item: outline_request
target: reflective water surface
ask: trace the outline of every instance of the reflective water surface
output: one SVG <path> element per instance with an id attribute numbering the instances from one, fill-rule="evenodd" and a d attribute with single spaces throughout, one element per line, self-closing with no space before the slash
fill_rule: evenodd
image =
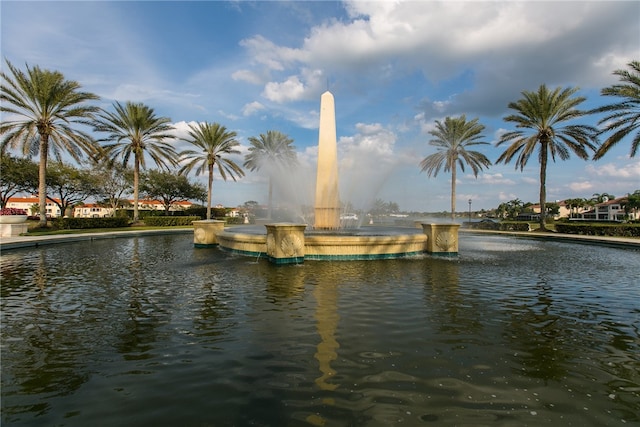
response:
<path id="1" fill-rule="evenodd" d="M 215 249 L 194 249 L 191 235 L 161 236 L 88 241 L 2 253 L 1 259 L 2 373 L 2 426 L 385 426 L 389 425 L 594 426 L 632 425 L 640 422 L 640 255 L 638 251 L 495 236 L 462 235 L 458 259 L 424 257 L 396 260 L 335 262 L 308 262 L 298 266 L 273 266 L 265 260 L 235 256 Z"/>

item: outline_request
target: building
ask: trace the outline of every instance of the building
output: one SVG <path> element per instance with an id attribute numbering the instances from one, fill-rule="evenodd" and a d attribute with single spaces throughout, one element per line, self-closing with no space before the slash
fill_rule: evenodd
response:
<path id="1" fill-rule="evenodd" d="M 27 197 L 10 197 L 6 205 L 7 208 L 14 208 L 26 210 L 28 216 L 29 215 L 35 216 L 39 215 L 39 198 L 35 196 L 31 196 Z M 55 218 L 61 216 L 60 208 L 52 201 L 48 199 L 46 206 L 46 215 L 50 218 Z M 59 202 L 59 199 L 53 199 Z"/>
<path id="2" fill-rule="evenodd" d="M 565 200 L 558 200 L 554 202 L 546 202 L 547 204 L 552 203 L 556 203 L 559 208 L 557 214 L 553 215 L 553 218 L 556 220 L 563 218 L 570 218 L 576 216 L 580 217 L 582 213 L 587 211 L 588 207 L 581 206 L 577 207 L 572 207 L 567 204 Z M 541 211 L 539 204 L 535 204 L 530 206 L 534 214 L 538 214 L 538 218 Z"/>
<path id="3" fill-rule="evenodd" d="M 95 204 L 96 203 L 89 203 L 81 205 L 75 207 L 73 211 L 73 217 L 80 218 L 93 218 L 110 217 L 113 213 L 113 209 Z"/>
<path id="4" fill-rule="evenodd" d="M 622 221 L 627 219 L 627 214 L 624 208 L 628 197 L 622 197 L 610 200 L 605 200 L 604 202 L 597 204 L 590 210 L 582 214 L 583 219 L 591 220 L 614 221 Z M 640 214 L 637 210 L 633 210 L 628 213 L 628 219 L 633 220 L 640 219 Z"/>
<path id="5" fill-rule="evenodd" d="M 138 205 L 139 209 L 144 210 L 166 210 L 162 202 L 158 200 L 143 199 L 138 201 Z M 170 212 L 179 211 L 185 210 L 193 205 L 193 203 L 186 201 L 178 201 L 171 204 Z M 127 200 L 131 206 L 129 209 L 133 209 L 133 200 Z"/>

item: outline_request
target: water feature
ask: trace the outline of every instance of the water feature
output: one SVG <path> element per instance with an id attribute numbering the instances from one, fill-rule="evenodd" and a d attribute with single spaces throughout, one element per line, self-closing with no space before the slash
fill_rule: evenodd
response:
<path id="1" fill-rule="evenodd" d="M 2 426 L 77 426 L 100 425 L 137 426 L 253 426 L 520 425 L 629 426 L 640 422 L 640 289 L 637 282 L 640 260 L 637 251 L 550 241 L 490 236 L 464 235 L 458 258 L 418 257 L 379 261 L 317 262 L 275 267 L 263 258 L 238 257 L 218 249 L 194 249 L 190 235 L 167 235 L 101 240 L 3 252 L 0 258 L 2 335 Z"/>
<path id="2" fill-rule="evenodd" d="M 423 234 L 404 228 L 397 228 L 382 235 L 376 229 L 368 228 L 366 232 L 354 233 L 307 233 L 307 223 L 277 223 L 265 224 L 266 230 L 259 226 L 258 231 L 234 228 L 224 229 L 223 224 L 212 221 L 195 221 L 194 226 L 194 245 L 201 247 L 216 245 L 234 253 L 255 257 L 264 254 L 272 262 L 279 264 L 298 264 L 306 259 L 321 260 L 370 260 L 406 257 L 426 252 L 447 255 L 456 255 L 458 250 L 458 224 L 417 224 Z M 334 96 L 327 90 L 321 97 L 313 231 L 335 231 L 352 222 L 340 221 L 341 210 L 340 206 L 335 113 Z"/>

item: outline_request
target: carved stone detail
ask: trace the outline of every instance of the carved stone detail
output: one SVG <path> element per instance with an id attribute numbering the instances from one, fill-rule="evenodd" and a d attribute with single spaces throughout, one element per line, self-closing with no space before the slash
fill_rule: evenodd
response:
<path id="1" fill-rule="evenodd" d="M 283 254 L 288 257 L 292 257 L 297 255 L 301 253 L 303 246 L 301 239 L 297 236 L 293 234 L 289 234 L 284 236 L 281 242 L 281 249 Z"/>
<path id="2" fill-rule="evenodd" d="M 446 252 L 450 251 L 450 249 L 455 248 L 456 244 L 456 238 L 453 233 L 448 231 L 444 231 L 437 234 L 435 241 L 436 244 L 441 251 Z"/>

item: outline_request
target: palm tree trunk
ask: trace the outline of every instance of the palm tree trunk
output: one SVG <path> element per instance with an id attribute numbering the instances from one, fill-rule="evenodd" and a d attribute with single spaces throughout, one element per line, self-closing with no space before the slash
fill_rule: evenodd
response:
<path id="1" fill-rule="evenodd" d="M 209 220 L 211 219 L 211 211 L 212 195 L 213 173 L 213 164 L 209 164 L 208 167 L 208 185 L 207 206 L 206 219 Z"/>
<path id="2" fill-rule="evenodd" d="M 451 220 L 455 222 L 456 197 L 456 176 L 457 174 L 456 165 L 454 161 L 452 168 L 451 194 Z"/>
<path id="3" fill-rule="evenodd" d="M 138 156 L 136 154 L 134 161 L 134 206 L 133 221 L 136 222 L 139 220 L 138 204 L 139 198 L 139 169 L 140 169 Z"/>
<path id="4" fill-rule="evenodd" d="M 40 155 L 39 162 L 39 183 L 38 187 L 39 197 L 39 213 L 40 217 L 38 227 L 46 227 L 47 225 L 46 207 L 47 203 L 46 190 L 46 171 L 48 152 L 48 135 L 41 135 L 40 139 L 39 150 Z"/>
<path id="5" fill-rule="evenodd" d="M 540 231 L 547 231 L 546 226 L 546 173 L 548 156 L 547 145 L 544 141 L 541 146 L 540 163 L 540 192 L 539 196 L 540 200 Z"/>

